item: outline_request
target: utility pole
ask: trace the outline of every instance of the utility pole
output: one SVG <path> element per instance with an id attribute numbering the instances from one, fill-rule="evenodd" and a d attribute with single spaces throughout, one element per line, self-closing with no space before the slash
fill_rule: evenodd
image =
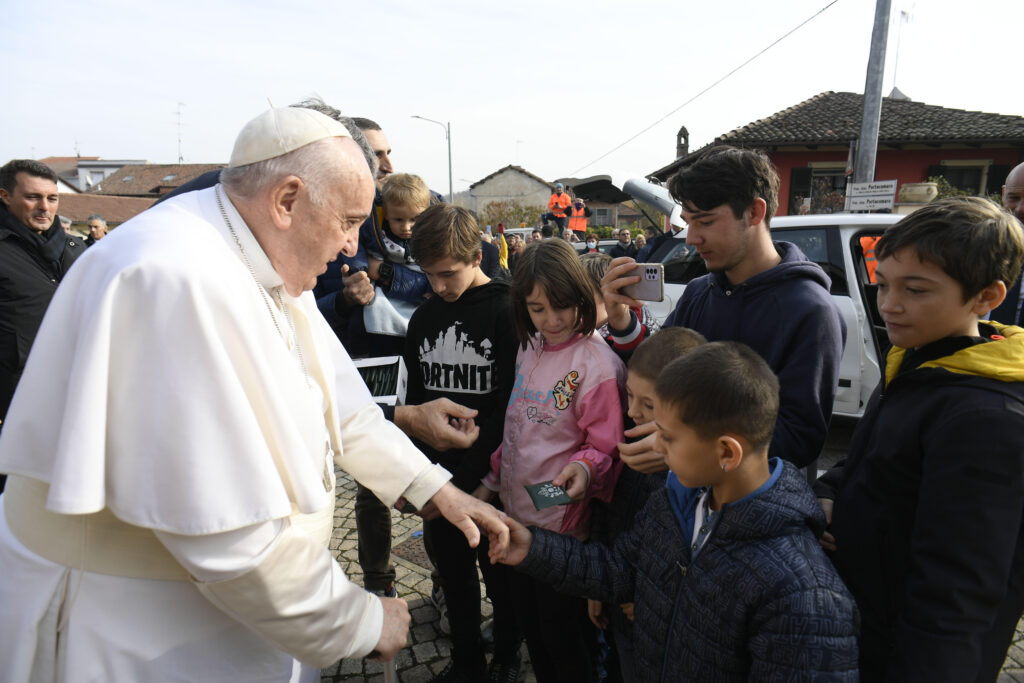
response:
<path id="1" fill-rule="evenodd" d="M 854 173 L 854 182 L 861 183 L 874 181 L 880 119 L 885 60 L 891 9 L 891 0 L 876 0 L 876 6 L 864 94 L 864 103 L 861 132 L 858 143 Z"/>

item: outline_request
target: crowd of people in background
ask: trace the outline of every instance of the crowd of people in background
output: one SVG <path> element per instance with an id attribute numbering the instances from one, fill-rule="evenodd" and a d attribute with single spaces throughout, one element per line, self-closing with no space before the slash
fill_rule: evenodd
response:
<path id="1" fill-rule="evenodd" d="M 778 205 L 779 177 L 764 153 L 722 146 L 696 153 L 667 184 L 687 225 L 686 241 L 707 265 L 662 324 L 626 289 L 640 280 L 635 267 L 678 232 L 616 230 L 607 255 L 586 223 L 592 211 L 557 182 L 541 227 L 527 236 L 479 225 L 472 211 L 446 203 L 418 175 L 395 172 L 390 144 L 379 124 L 311 99 L 255 118 L 238 136 L 228 169 L 198 178 L 108 237 L 102 216 L 90 216 L 84 242 L 61 226 L 54 171 L 23 159 L 0 167 L 0 390 L 0 471 L 10 475 L 0 531 L 0 656 L 18 683 L 55 671 L 124 680 L 169 680 L 147 654 L 147 641 L 178 645 L 171 668 L 202 681 L 228 671 L 247 680 L 318 680 L 317 668 L 343 657 L 392 658 L 404 643 L 410 619 L 391 564 L 391 509 L 419 515 L 452 642 L 451 659 L 435 683 L 522 680 L 522 644 L 540 683 L 679 680 L 990 681 L 996 679 L 1024 605 L 1024 332 L 1020 327 L 1024 249 L 1024 163 L 1008 175 L 1001 207 L 983 198 L 936 200 L 888 229 L 874 245 L 878 305 L 893 347 L 845 459 L 810 487 L 807 474 L 827 439 L 847 331 L 824 271 L 790 242 L 774 242 L 769 228 Z M 351 584 L 323 546 L 332 520 L 335 462 L 358 479 L 355 508 L 363 591 Z M 404 405 L 375 405 L 349 358 L 400 355 L 409 374 Z M 480 576 L 493 608 L 489 659 L 481 631 Z M 114 548 L 100 558 L 71 520 L 81 519 Z M 148 558 L 117 549 L 128 538 L 140 538 Z M 77 358 L 59 351 L 68 334 L 80 340 Z M 176 603 L 184 610 L 163 624 L 159 616 Z"/>

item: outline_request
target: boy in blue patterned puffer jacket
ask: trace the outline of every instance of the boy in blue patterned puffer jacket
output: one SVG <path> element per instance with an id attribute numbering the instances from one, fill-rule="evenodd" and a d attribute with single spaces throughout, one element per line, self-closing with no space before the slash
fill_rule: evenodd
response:
<path id="1" fill-rule="evenodd" d="M 554 586 L 558 591 L 612 602 L 635 602 L 634 652 L 636 681 L 858 681 L 857 612 L 854 601 L 816 541 L 824 527 L 824 516 L 802 474 L 786 461 L 766 458 L 778 407 L 778 381 L 762 358 L 746 346 L 732 341 L 703 345 L 669 364 L 657 379 L 654 412 L 659 431 L 658 444 L 671 471 L 665 488 L 652 495 L 630 530 L 609 547 L 510 522 L 513 542 L 504 557 L 493 557 Z"/>

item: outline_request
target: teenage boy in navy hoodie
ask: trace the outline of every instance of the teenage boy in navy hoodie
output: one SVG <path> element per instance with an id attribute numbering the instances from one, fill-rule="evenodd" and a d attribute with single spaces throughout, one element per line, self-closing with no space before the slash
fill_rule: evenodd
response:
<path id="1" fill-rule="evenodd" d="M 860 638 L 862 676 L 864 681 L 952 683 L 996 681 L 1024 604 L 1024 329 L 982 319 L 1001 303 L 1024 263 L 1024 234 L 1017 220 L 990 201 L 972 196 L 934 201 L 888 229 L 875 246 L 878 307 L 893 345 L 886 359 L 884 378 L 872 396 L 853 437 L 846 461 L 827 472 L 814 487 L 832 524 L 822 543 L 832 551 L 832 560 L 858 602 L 863 620 Z"/>
<path id="2" fill-rule="evenodd" d="M 830 278 L 793 243 L 773 242 L 768 227 L 778 205 L 779 177 L 767 157 L 760 152 L 721 146 L 710 149 L 682 168 L 669 182 L 669 189 L 688 225 L 687 243 L 695 248 L 711 272 L 690 282 L 673 313 L 666 320 L 664 327 L 679 326 L 696 330 L 710 341 L 729 340 L 743 342 L 759 353 L 780 379 L 780 408 L 769 455 L 786 459 L 803 468 L 817 458 L 826 439 L 846 336 L 845 324 L 829 293 Z M 639 281 L 639 277 L 628 275 L 635 265 L 632 259 L 615 259 L 601 284 L 612 334 L 627 339 L 638 322 L 628 307 L 641 304 L 620 293 L 621 287 Z M 654 449 L 653 429 L 638 428 L 625 436 L 647 436 L 638 442 L 619 446 L 623 462 Z"/>

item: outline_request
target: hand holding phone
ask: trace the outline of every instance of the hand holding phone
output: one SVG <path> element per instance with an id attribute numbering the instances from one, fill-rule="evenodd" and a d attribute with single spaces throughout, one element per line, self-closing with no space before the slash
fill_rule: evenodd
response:
<path id="1" fill-rule="evenodd" d="M 640 282 L 622 287 L 621 293 L 634 299 L 648 301 L 661 301 L 664 296 L 664 266 L 659 263 L 638 263 L 633 271 L 626 276 L 640 276 Z"/>

